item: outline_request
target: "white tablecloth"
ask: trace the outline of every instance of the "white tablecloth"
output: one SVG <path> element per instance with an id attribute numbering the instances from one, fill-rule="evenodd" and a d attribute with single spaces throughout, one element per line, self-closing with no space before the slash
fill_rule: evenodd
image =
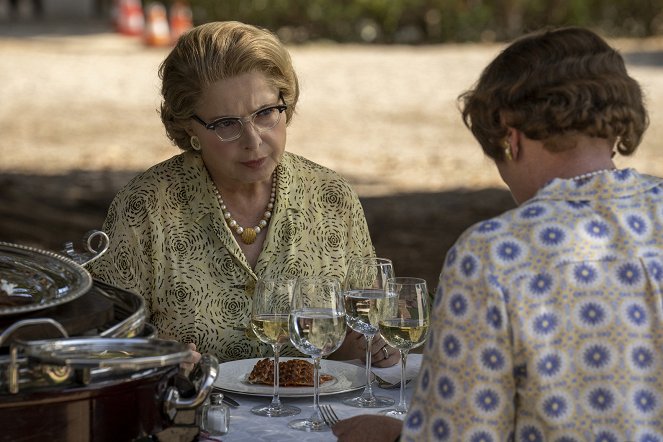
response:
<path id="1" fill-rule="evenodd" d="M 302 410 L 299 415 L 286 417 L 274 418 L 257 416 L 251 413 L 251 408 L 257 405 L 270 403 L 271 397 L 260 397 L 244 395 L 227 394 L 240 403 L 240 407 L 230 409 L 230 431 L 221 439 L 225 442 L 242 441 L 258 442 L 267 441 L 290 441 L 295 440 L 299 442 L 320 441 L 336 441 L 335 437 L 330 431 L 322 432 L 307 432 L 290 429 L 288 424 L 291 420 L 308 417 L 313 413 L 313 397 L 301 398 L 294 398 L 280 397 L 283 403 L 297 406 Z M 358 396 L 363 391 L 361 390 L 341 394 L 320 396 L 320 404 L 331 404 L 337 415 L 342 419 L 362 414 L 378 414 L 382 409 L 363 409 L 347 406 L 341 403 L 344 399 Z M 421 354 L 410 354 L 407 361 L 407 377 L 412 378 L 416 376 L 421 363 Z M 383 369 L 372 369 L 375 373 L 384 378 L 400 379 L 400 363 L 395 366 Z M 400 389 L 380 389 L 375 382 L 373 388 L 374 394 L 381 396 L 388 396 L 393 398 L 398 404 Z M 406 387 L 406 397 L 409 401 L 414 389 L 415 382 L 410 382 Z"/>

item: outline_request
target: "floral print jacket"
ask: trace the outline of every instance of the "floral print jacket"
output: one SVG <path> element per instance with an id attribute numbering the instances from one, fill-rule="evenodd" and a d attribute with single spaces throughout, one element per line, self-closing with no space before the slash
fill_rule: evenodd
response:
<path id="1" fill-rule="evenodd" d="M 103 229 L 110 235 L 110 251 L 90 265 L 91 274 L 104 281 L 144 296 L 150 321 L 157 329 L 160 338 L 196 343 L 199 352 L 214 354 L 221 361 L 264 356 L 272 352 L 244 330 L 249 327 L 253 289 L 258 277 L 282 275 L 326 275 L 344 278 L 349 257 L 370 255 L 374 253 L 364 213 L 358 197 L 346 181 L 335 172 L 287 151 L 277 167 L 277 190 L 275 206 L 265 242 L 255 268 L 251 268 L 222 215 L 212 181 L 198 153 L 185 152 L 161 163 L 138 175 L 118 193 L 111 205 Z M 295 349 L 289 348 L 283 354 L 291 354 Z"/>
<path id="2" fill-rule="evenodd" d="M 642 175 L 629 168 L 573 179 L 554 179 L 522 206 L 469 228 L 449 251 L 440 278 L 434 308 L 431 333 L 426 345 L 417 387 L 401 440 L 556 442 L 615 441 L 663 441 L 663 179 Z"/>

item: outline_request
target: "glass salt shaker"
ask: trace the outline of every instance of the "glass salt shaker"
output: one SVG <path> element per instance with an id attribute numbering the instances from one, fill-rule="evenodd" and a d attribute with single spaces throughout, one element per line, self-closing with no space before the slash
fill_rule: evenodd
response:
<path id="1" fill-rule="evenodd" d="M 201 435 L 208 440 L 221 440 L 217 438 L 227 433 L 229 429 L 229 417 L 230 419 L 229 407 L 223 403 L 223 393 L 211 393 L 208 400 L 203 405 L 201 411 L 201 421 L 200 425 Z"/>

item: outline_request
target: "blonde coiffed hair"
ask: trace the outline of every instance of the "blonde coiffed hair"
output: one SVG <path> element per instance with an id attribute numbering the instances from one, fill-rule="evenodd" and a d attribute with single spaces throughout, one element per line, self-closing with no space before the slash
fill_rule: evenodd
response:
<path id="1" fill-rule="evenodd" d="M 215 82 L 253 71 L 261 72 L 279 92 L 288 107 L 286 111 L 287 123 L 291 122 L 299 96 L 299 86 L 298 79 L 293 67 L 290 55 L 277 36 L 268 30 L 234 21 L 206 23 L 196 27 L 181 36 L 172 50 L 159 67 L 159 77 L 162 81 L 162 101 L 160 113 L 168 137 L 183 150 L 191 150 L 190 137 L 186 132 L 186 128 L 204 89 Z"/>
<path id="2" fill-rule="evenodd" d="M 629 155 L 636 150 L 648 125 L 648 118 L 640 85 L 628 75 L 622 56 L 597 34 L 587 29 L 574 27 L 552 30 L 544 30 L 526 35 L 512 43 L 485 68 L 474 88 L 460 95 L 459 99 L 463 120 L 489 157 L 500 161 L 505 159 L 502 143 L 507 135 L 507 126 L 520 130 L 530 139 L 542 141 L 545 148 L 551 151 L 562 151 L 575 148 L 576 135 L 580 134 L 610 140 L 620 154 Z"/>

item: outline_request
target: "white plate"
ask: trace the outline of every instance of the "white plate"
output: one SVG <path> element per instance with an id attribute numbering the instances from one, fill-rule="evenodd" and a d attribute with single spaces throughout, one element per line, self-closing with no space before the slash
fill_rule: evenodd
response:
<path id="1" fill-rule="evenodd" d="M 256 363 L 263 358 L 254 358 L 227 362 L 219 365 L 219 374 L 213 385 L 226 392 L 258 396 L 273 396 L 273 386 L 248 383 L 246 379 Z M 321 360 L 320 374 L 327 374 L 332 375 L 334 379 L 321 385 L 319 391 L 319 395 L 329 395 L 347 392 L 363 388 L 366 384 L 365 368 L 343 362 L 330 360 Z M 313 395 L 313 387 L 279 387 L 279 393 L 280 397 L 308 397 Z M 292 359 L 304 359 L 312 363 L 312 360 L 303 358 L 281 357 L 279 361 L 286 361 Z"/>

